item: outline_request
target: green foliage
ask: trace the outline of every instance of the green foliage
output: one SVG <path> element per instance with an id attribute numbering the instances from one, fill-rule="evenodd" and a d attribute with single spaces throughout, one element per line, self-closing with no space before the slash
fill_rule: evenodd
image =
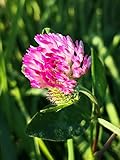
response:
<path id="1" fill-rule="evenodd" d="M 98 103 L 95 96 L 87 89 L 85 87 L 78 85 L 77 89 L 79 93 L 81 93 L 88 97 L 92 103 L 95 103 L 93 104 L 98 105 Z"/>
<path id="2" fill-rule="evenodd" d="M 90 118 L 90 114 L 89 116 L 86 112 L 86 107 L 88 106 L 79 106 L 77 103 L 75 106 L 75 104 L 64 108 L 56 112 L 55 111 L 51 111 L 50 108 L 45 110 L 45 111 L 43 110 L 39 112 L 35 115 L 30 123 L 27 128 L 27 133 L 32 136 L 36 136 L 46 140 L 59 141 L 64 141 L 75 136 L 79 136 L 84 133 L 85 129 L 89 126 Z"/>
<path id="3" fill-rule="evenodd" d="M 93 83 L 94 93 L 99 101 L 99 103 L 104 102 L 104 100 L 106 93 L 107 84 L 105 74 L 105 70 L 102 63 L 98 57 L 97 57 L 96 53 L 94 53 L 93 49 L 92 51 L 92 55 L 91 53 L 92 59 L 92 67 L 91 65 Z"/>
<path id="4" fill-rule="evenodd" d="M 10 137 L 10 132 L 7 125 L 5 120 L 3 116 L 3 115 L 0 114 L 0 129 L 1 127 L 0 134 L 0 139 L 1 145 L 0 143 L 1 147 L 2 155 L 3 159 L 10 160 L 17 160 L 17 157 L 15 147 L 12 142 L 11 138 Z M 7 153 L 9 154 L 6 154 Z"/>
<path id="5" fill-rule="evenodd" d="M 103 126 L 111 131 L 117 135 L 120 136 L 120 129 L 114 125 L 105 120 L 101 118 L 98 118 L 98 122 Z"/>
<path id="6" fill-rule="evenodd" d="M 30 44 L 34 45 L 34 35 L 37 33 L 41 33 L 43 29 L 48 27 L 59 33 L 71 35 L 73 39 L 81 39 L 88 44 L 93 49 L 92 58 L 92 78 L 91 77 L 90 72 L 80 80 L 81 85 L 91 90 L 91 92 L 79 88 L 81 98 L 80 99 L 78 110 L 79 114 L 76 109 L 77 117 L 73 114 L 74 119 L 78 118 L 75 122 L 77 123 L 84 119 L 89 120 L 90 114 L 87 119 L 86 114 L 91 112 L 91 104 L 88 99 L 83 95 L 86 95 L 96 106 L 96 102 L 102 104 L 101 110 L 102 117 L 114 125 L 119 126 L 120 124 L 120 102 L 119 98 L 120 92 L 120 38 L 120 16 L 119 12 L 120 4 L 119 0 L 98 0 L 94 1 L 82 0 L 28 0 L 2 0 L 0 3 L 0 160 L 6 160 L 10 159 L 42 160 L 46 159 L 51 160 L 56 159 L 58 160 L 67 159 L 66 143 L 44 142 L 40 139 L 28 137 L 25 133 L 25 130 L 28 123 L 33 115 L 43 109 L 46 105 L 50 105 L 45 96 L 46 91 L 30 89 L 30 86 L 28 82 L 21 72 L 22 57 L 26 49 Z M 74 146 L 75 160 L 83 159 L 84 160 L 91 159 L 90 137 L 89 127 L 84 133 L 75 139 Z M 120 139 L 117 137 L 114 141 L 111 146 L 104 154 L 103 158 L 104 160 L 111 159 L 109 160 L 120 159 L 119 149 L 120 151 Z M 99 119 L 99 122 L 109 130 L 102 128 L 100 132 L 98 147 L 97 150 L 101 149 L 111 134 L 115 130 L 104 120 Z M 76 106 L 72 108 L 68 107 L 56 112 L 54 110 L 54 116 L 58 115 L 65 112 L 70 113 Z M 51 112 L 45 113 L 40 112 L 36 116 L 42 115 L 51 114 Z M 92 91 L 92 84 L 91 80 L 93 78 L 94 94 Z M 49 131 L 45 127 L 47 135 L 49 135 Z M 105 95 L 106 86 L 107 82 L 107 91 Z M 67 116 L 67 122 L 70 123 L 70 122 Z M 48 30 L 44 30 L 44 32 L 48 32 Z M 49 120 L 49 117 L 44 120 Z M 93 132 L 93 137 L 95 136 Z"/>

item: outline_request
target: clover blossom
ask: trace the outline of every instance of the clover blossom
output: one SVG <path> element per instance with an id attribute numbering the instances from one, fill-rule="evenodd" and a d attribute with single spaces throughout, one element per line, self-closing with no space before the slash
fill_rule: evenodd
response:
<path id="1" fill-rule="evenodd" d="M 80 41 L 76 40 L 74 44 L 72 40 L 69 35 L 65 36 L 64 36 L 60 34 L 50 33 L 46 34 L 37 34 L 34 39 L 38 44 L 36 47 L 31 45 L 27 51 L 23 58 L 23 72 L 26 78 L 27 77 L 30 81 L 30 83 L 33 88 L 48 88 L 48 90 L 52 88 L 55 88 L 66 95 L 69 95 L 73 93 L 75 88 L 77 84 L 77 79 L 84 75 L 88 70 L 90 66 L 91 63 L 90 56 L 84 55 L 84 47 L 82 41 Z"/>

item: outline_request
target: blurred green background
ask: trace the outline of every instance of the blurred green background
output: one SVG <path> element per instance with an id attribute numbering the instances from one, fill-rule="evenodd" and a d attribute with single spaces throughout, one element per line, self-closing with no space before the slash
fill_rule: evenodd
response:
<path id="1" fill-rule="evenodd" d="M 37 33 L 41 33 L 44 27 L 50 27 L 55 31 L 66 35 L 68 34 L 74 39 L 81 39 L 86 43 L 93 47 L 105 65 L 108 88 L 104 106 L 102 109 L 103 117 L 115 125 L 119 125 L 120 115 L 120 0 L 25 0 L 0 0 L 0 160 L 54 160 L 67 160 L 67 150 L 66 143 L 44 142 L 35 138 L 31 138 L 26 135 L 25 132 L 26 125 L 32 116 L 46 105 L 50 103 L 45 98 L 45 92 L 41 90 L 37 90 L 31 89 L 28 80 L 22 75 L 21 71 L 22 57 L 30 44 L 35 45 L 34 36 Z M 89 151 L 90 149 L 87 141 L 83 136 L 74 144 L 75 156 L 75 160 L 88 159 Z M 117 137 L 109 149 L 104 155 L 105 160 L 116 160 L 120 159 L 120 138 Z M 99 149 L 101 148 L 111 134 L 109 131 L 101 128 L 99 140 Z M 86 80 L 85 85 L 89 88 L 91 81 Z M 89 73 L 87 78 L 91 78 Z"/>

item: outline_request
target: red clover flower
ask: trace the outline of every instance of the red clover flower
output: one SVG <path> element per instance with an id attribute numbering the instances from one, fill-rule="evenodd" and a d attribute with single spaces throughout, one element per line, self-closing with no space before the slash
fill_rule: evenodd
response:
<path id="1" fill-rule="evenodd" d="M 69 95 L 73 93 L 75 88 L 77 84 L 77 79 L 86 74 L 86 73 L 90 67 L 91 63 L 90 56 L 86 55 L 84 55 L 84 47 L 82 41 L 80 41 L 76 40 L 74 44 L 70 36 L 64 36 L 60 34 L 50 33 L 46 34 L 37 34 L 34 39 L 38 44 L 39 45 L 35 47 L 31 45 L 30 46 L 23 58 L 23 72 L 26 78 L 27 77 L 30 81 L 30 83 L 33 88 L 48 88 L 48 90 L 51 90 L 51 88 L 56 89 L 65 95 Z"/>

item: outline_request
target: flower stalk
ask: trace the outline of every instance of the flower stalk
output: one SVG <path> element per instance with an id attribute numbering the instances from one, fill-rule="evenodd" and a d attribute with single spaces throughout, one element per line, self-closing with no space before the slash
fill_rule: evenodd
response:
<path id="1" fill-rule="evenodd" d="M 67 140 L 68 154 L 68 160 L 75 160 L 74 156 L 74 152 L 73 139 L 69 139 Z"/>

